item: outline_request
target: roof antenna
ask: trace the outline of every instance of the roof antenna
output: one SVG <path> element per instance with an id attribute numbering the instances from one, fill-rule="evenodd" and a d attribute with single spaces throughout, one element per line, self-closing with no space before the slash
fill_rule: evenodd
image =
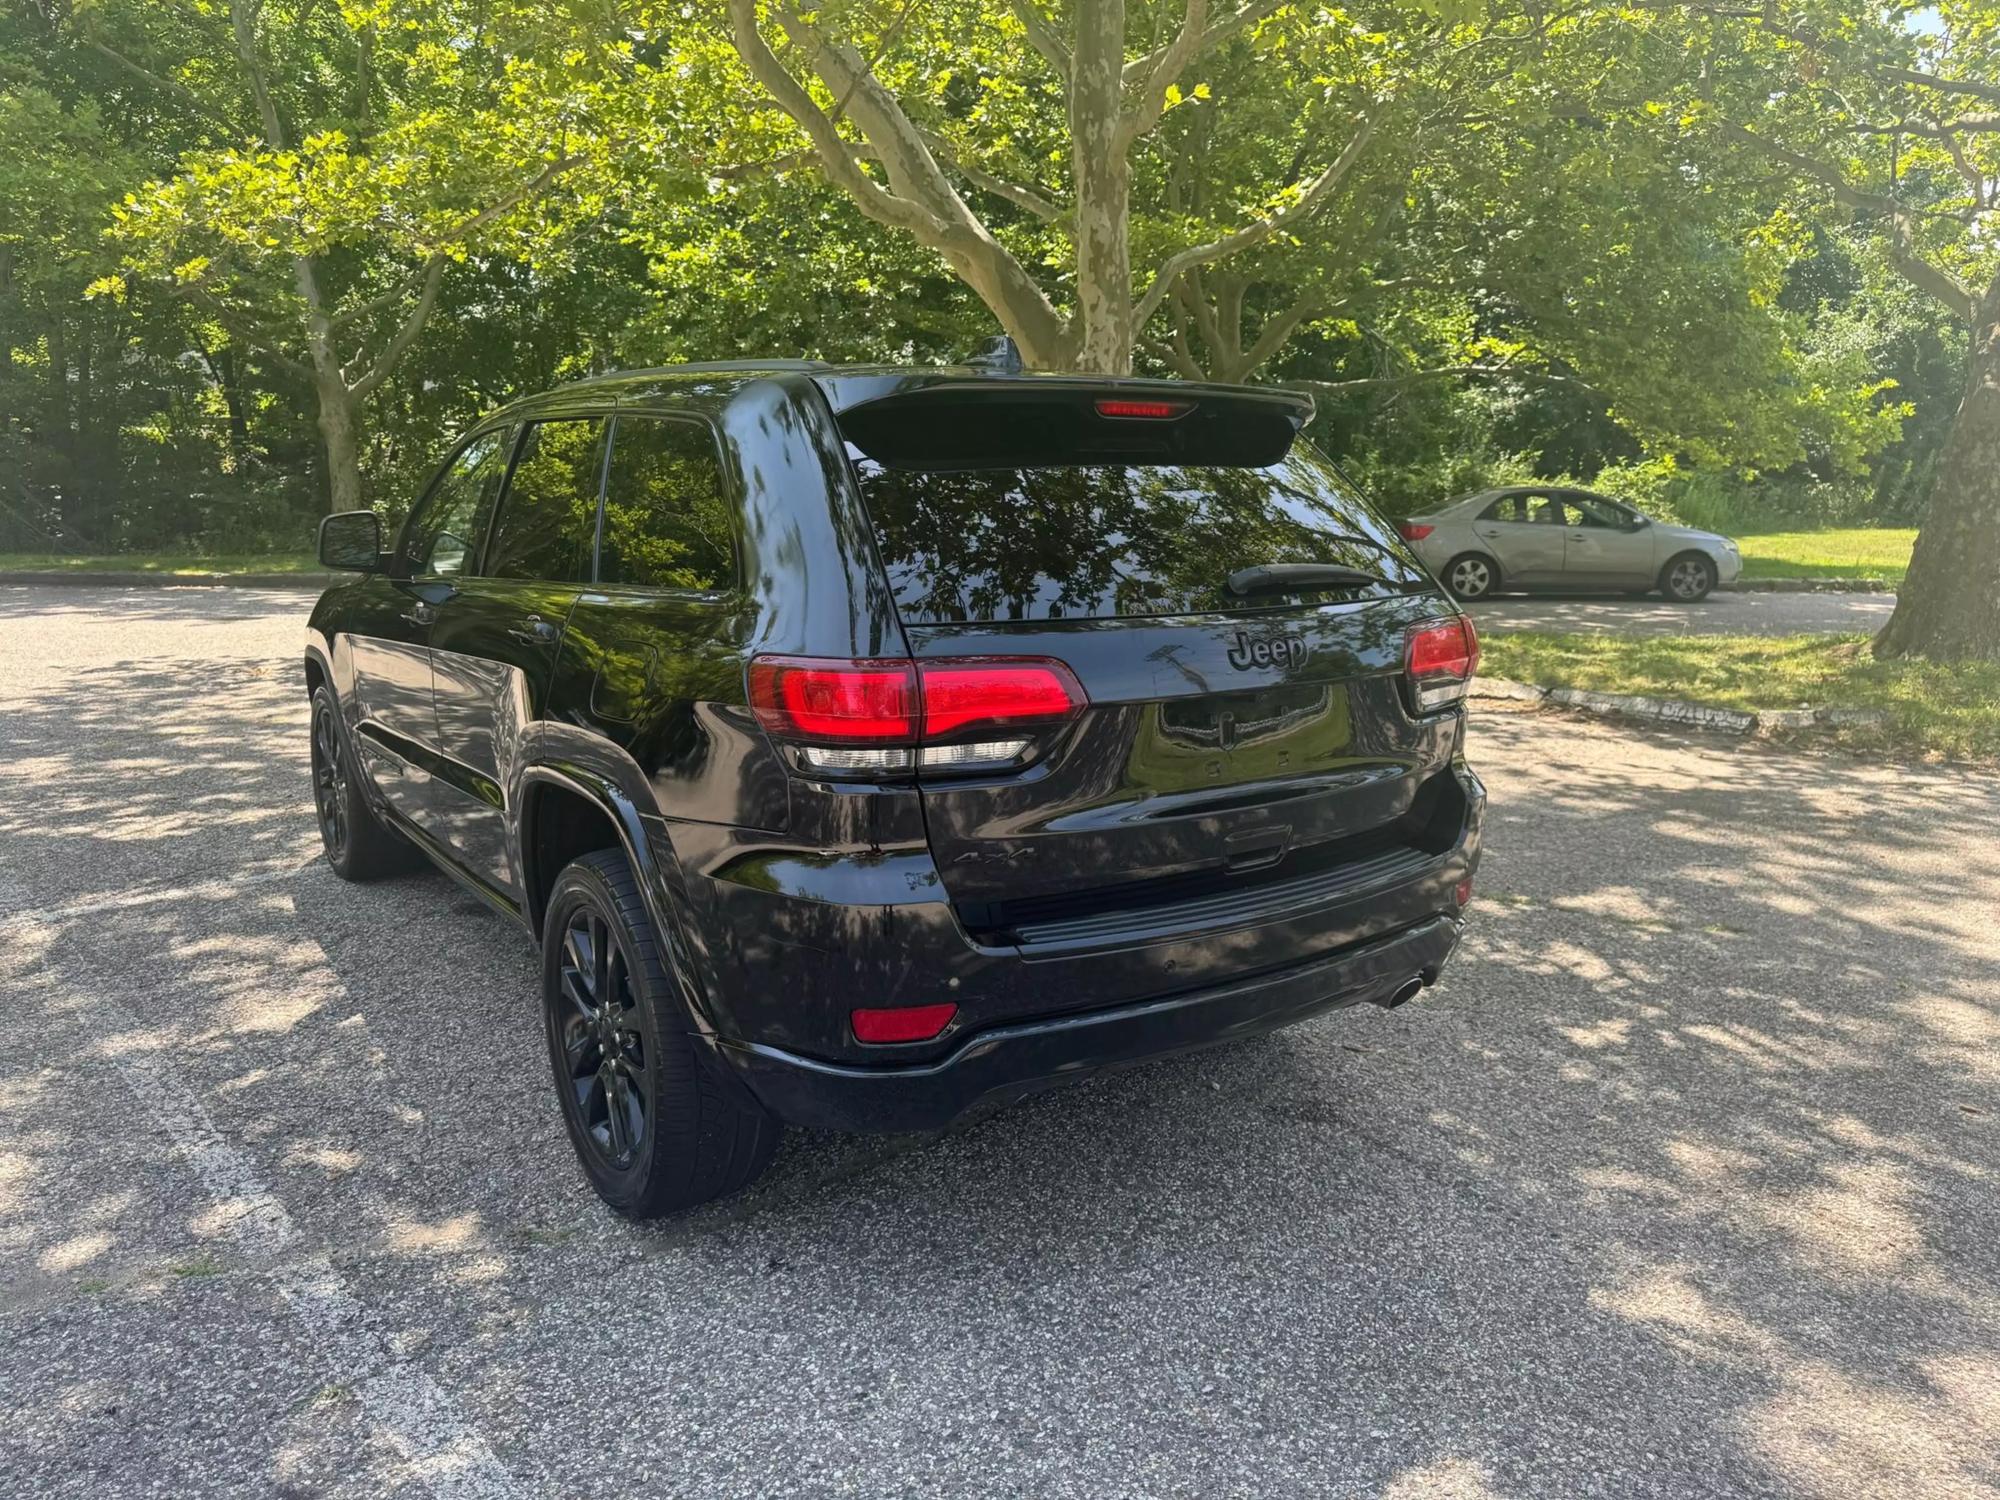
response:
<path id="1" fill-rule="evenodd" d="M 1012 337 L 1001 335 L 984 340 L 975 352 L 964 359 L 965 366 L 1009 374 L 1022 374 L 1025 367 L 1019 350 Z"/>

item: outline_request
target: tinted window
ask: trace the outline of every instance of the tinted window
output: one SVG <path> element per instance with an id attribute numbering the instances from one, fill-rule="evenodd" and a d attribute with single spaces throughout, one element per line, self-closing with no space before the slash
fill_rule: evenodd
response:
<path id="1" fill-rule="evenodd" d="M 929 472 L 885 468 L 851 451 L 902 617 L 910 621 L 990 621 L 1149 615 L 1269 607 L 1286 598 L 1264 594 L 1247 601 L 1226 593 L 1225 578 L 1236 569 L 1272 562 L 1329 561 L 1382 574 L 1400 588 L 1424 586 L 1400 540 L 1348 491 L 1330 465 L 1302 447 L 1266 469 L 1172 466 L 1069 466 Z"/>
<path id="2" fill-rule="evenodd" d="M 477 549 L 491 511 L 491 504 L 504 472 L 516 429 L 509 428 L 475 437 L 455 455 L 404 532 L 402 547 L 411 574 L 455 575 L 464 570 Z"/>
<path id="3" fill-rule="evenodd" d="M 616 421 L 606 494 L 598 579 L 603 583 L 678 589 L 714 589 L 734 584 L 735 570 L 727 496 L 714 437 L 704 425 L 691 421 L 621 415 Z"/>
<path id="4" fill-rule="evenodd" d="M 601 418 L 557 420 L 530 424 L 501 502 L 495 534 L 482 572 L 489 577 L 565 582 L 587 582 L 595 527 L 603 422 Z"/>

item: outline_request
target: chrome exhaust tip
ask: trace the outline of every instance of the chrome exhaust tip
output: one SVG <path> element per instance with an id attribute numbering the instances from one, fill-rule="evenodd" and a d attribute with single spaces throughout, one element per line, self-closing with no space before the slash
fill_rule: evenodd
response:
<path id="1" fill-rule="evenodd" d="M 1416 997 L 1425 986 L 1426 980 L 1420 975 L 1415 975 L 1402 982 L 1387 999 L 1376 1002 L 1384 1008 L 1391 1009 L 1399 1007 Z"/>

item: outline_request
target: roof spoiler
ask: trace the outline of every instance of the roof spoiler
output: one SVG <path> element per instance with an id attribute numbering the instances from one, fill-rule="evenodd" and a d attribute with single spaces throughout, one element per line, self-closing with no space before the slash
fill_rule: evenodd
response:
<path id="1" fill-rule="evenodd" d="M 909 387 L 857 403 L 837 413 L 844 438 L 885 467 L 936 470 L 1127 464 L 1260 468 L 1280 461 L 1315 411 L 1312 400 L 1301 392 L 1163 381 L 1044 376 L 969 379 L 961 376 Z"/>

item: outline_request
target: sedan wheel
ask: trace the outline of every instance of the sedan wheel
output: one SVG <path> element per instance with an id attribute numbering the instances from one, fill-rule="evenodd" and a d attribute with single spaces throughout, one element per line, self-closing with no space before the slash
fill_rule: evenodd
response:
<path id="1" fill-rule="evenodd" d="M 1476 554 L 1466 554 L 1454 559 L 1446 570 L 1444 581 L 1452 594 L 1462 600 L 1473 600 L 1485 597 L 1496 586 L 1496 569 L 1489 559 Z"/>
<path id="2" fill-rule="evenodd" d="M 1716 576 L 1713 564 L 1700 555 L 1688 554 L 1675 559 L 1667 567 L 1663 580 L 1663 591 L 1669 598 L 1679 602 L 1693 603 L 1705 598 L 1714 587 Z"/>

